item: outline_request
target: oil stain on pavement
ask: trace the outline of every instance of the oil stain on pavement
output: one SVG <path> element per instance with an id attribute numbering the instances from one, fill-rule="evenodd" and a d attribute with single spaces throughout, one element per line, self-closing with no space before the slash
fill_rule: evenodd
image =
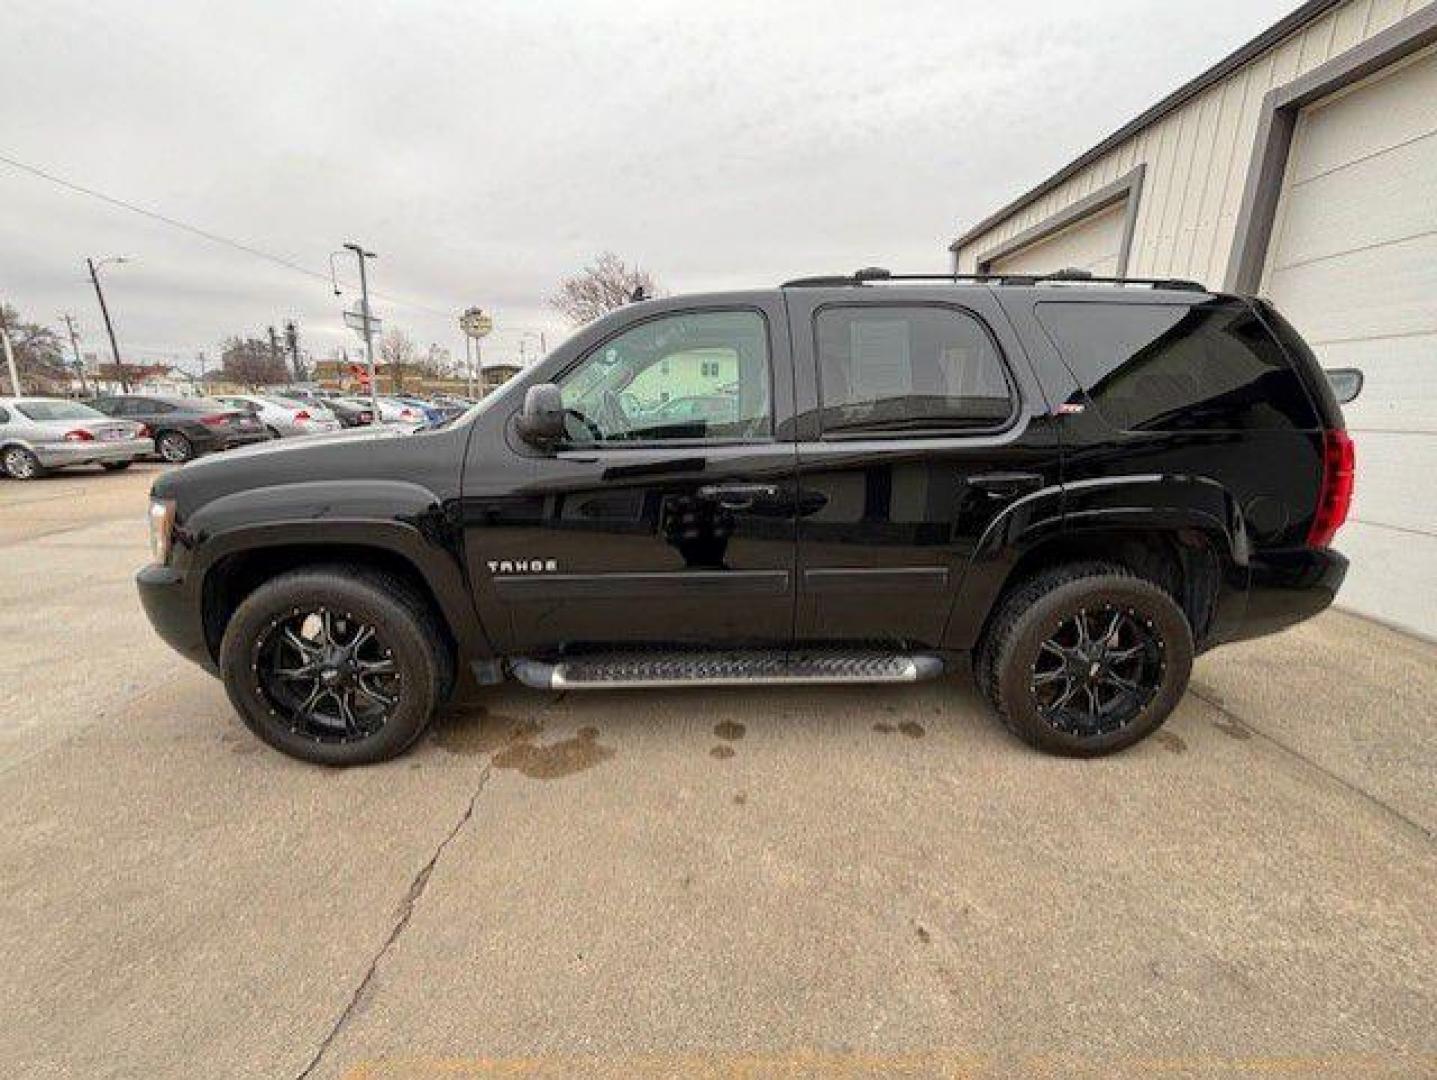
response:
<path id="1" fill-rule="evenodd" d="M 571 738 L 548 744 L 539 744 L 533 741 L 533 734 L 521 734 L 494 756 L 493 763 L 496 768 L 517 771 L 530 779 L 553 780 L 573 775 L 593 767 L 613 757 L 617 751 L 598 742 L 599 730 L 593 727 L 583 727 Z"/>
<path id="2" fill-rule="evenodd" d="M 451 718 L 435 728 L 433 739 L 440 747 L 451 753 L 467 756 L 493 754 L 494 768 L 516 771 L 532 779 L 551 780 L 569 776 L 593 767 L 614 756 L 617 750 L 598 742 L 599 729 L 585 726 L 569 738 L 546 744 L 536 741 L 544 726 L 536 720 L 523 720 L 490 713 L 480 707 L 469 715 Z"/>
<path id="3" fill-rule="evenodd" d="M 881 734 L 891 734 L 897 732 L 909 738 L 917 739 L 925 736 L 927 730 L 920 724 L 913 721 L 905 721 L 895 726 L 886 722 L 877 722 L 872 725 L 872 730 Z"/>

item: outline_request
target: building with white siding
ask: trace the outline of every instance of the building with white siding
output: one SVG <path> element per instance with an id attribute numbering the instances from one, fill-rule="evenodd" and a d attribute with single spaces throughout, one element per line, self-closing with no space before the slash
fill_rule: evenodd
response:
<path id="1" fill-rule="evenodd" d="M 1268 296 L 1301 331 L 1326 367 L 1360 367 L 1367 381 L 1360 398 L 1344 409 L 1357 447 L 1359 480 L 1351 516 L 1336 543 L 1354 562 L 1340 602 L 1355 611 L 1437 638 L 1437 3 L 1430 0 L 1310 0 L 1286 18 L 1008 205 L 965 231 L 949 246 L 958 272 L 1041 273 L 1075 266 L 1100 275 L 1188 278 L 1215 288 Z"/>

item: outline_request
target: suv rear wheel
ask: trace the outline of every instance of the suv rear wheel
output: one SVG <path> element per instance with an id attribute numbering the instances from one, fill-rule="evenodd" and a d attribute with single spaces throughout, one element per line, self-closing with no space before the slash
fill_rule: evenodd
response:
<path id="1" fill-rule="evenodd" d="M 976 654 L 978 683 L 1007 727 L 1026 742 L 1044 751 L 1070 756 L 1097 756 L 1127 748 L 1155 731 L 1171 713 L 1187 687 L 1193 658 L 1193 637 L 1185 615 L 1167 591 L 1119 566 L 1105 563 L 1081 563 L 1043 571 L 1007 595 Z"/>
<path id="2" fill-rule="evenodd" d="M 332 566 L 287 573 L 260 586 L 241 603 L 228 624 L 221 647 L 220 666 L 228 695 L 244 722 L 263 740 L 288 755 L 314 763 L 341 766 L 380 762 L 404 752 L 425 730 L 447 681 L 449 660 L 441 631 L 425 603 L 400 579 L 358 567 Z"/>

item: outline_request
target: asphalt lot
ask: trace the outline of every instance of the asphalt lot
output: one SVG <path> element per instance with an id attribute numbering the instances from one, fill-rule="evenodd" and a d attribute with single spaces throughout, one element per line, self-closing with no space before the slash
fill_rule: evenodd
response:
<path id="1" fill-rule="evenodd" d="M 983 710 L 966 675 L 905 689 L 619 693 L 562 696 L 506 688 L 449 710 L 414 754 L 382 767 L 338 773 L 299 765 L 257 744 L 232 714 L 218 682 L 169 653 L 148 629 L 129 578 L 145 558 L 144 492 L 158 465 L 117 476 L 77 473 L 28 484 L 0 481 L 0 865 L 4 961 L 0 965 L 0 1075 L 341 1077 L 858 1075 L 1437 1075 L 1437 726 L 1437 648 L 1335 612 L 1278 638 L 1218 651 L 1198 661 L 1193 692 L 1161 733 L 1119 758 L 1085 763 L 1043 758 L 1005 735 Z"/>

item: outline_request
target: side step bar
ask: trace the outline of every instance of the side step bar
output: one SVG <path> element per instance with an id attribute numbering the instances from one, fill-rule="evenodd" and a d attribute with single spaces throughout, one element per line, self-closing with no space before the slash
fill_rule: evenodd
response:
<path id="1" fill-rule="evenodd" d="M 671 686 L 730 686 L 787 684 L 870 683 L 908 683 L 936 677 L 944 673 L 944 659 L 934 654 L 900 654 L 878 651 L 845 650 L 675 652 L 590 654 L 553 661 L 521 659 L 511 662 L 511 672 L 522 684 L 539 689 L 558 690 L 645 688 Z"/>

